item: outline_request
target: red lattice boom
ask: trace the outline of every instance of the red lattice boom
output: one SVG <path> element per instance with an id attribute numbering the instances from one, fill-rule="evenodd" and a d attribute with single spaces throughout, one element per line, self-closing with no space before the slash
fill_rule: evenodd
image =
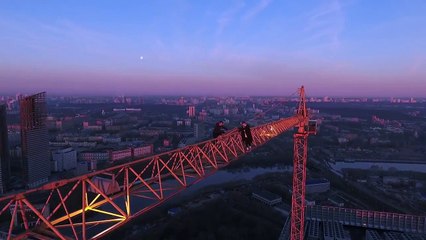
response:
<path id="1" fill-rule="evenodd" d="M 238 132 L 233 130 L 221 137 L 150 157 L 69 179 L 49 183 L 39 188 L 0 198 L 0 230 L 7 239 L 31 237 L 37 239 L 93 239 L 98 238 L 121 226 L 130 220 L 154 208 L 190 185 L 195 183 L 211 173 L 244 155 L 245 151 Z M 251 128 L 254 140 L 253 147 L 258 147 L 278 135 L 297 125 L 304 119 L 296 116 Z"/>

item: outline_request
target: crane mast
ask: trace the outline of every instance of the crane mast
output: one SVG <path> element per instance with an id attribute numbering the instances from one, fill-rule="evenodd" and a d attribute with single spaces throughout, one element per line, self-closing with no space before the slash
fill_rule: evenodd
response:
<path id="1" fill-rule="evenodd" d="M 294 135 L 294 143 L 293 176 L 292 195 L 290 240 L 303 240 L 304 236 L 305 199 L 306 168 L 308 147 L 307 143 L 309 134 L 316 134 L 316 121 L 309 121 L 309 117 L 306 105 L 306 100 L 304 87 L 302 86 L 299 90 L 299 103 L 297 111 L 297 116 L 299 116 L 299 123 L 296 127 L 297 131 Z"/>

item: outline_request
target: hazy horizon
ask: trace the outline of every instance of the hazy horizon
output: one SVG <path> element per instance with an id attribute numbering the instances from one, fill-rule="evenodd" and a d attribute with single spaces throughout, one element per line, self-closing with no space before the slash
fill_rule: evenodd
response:
<path id="1" fill-rule="evenodd" d="M 16 93 L 21 92 L 32 93 L 45 91 L 49 94 L 82 95 L 175 95 L 198 96 L 202 95 L 227 96 L 285 96 L 294 92 L 303 84 L 306 88 L 308 96 L 365 97 L 426 97 L 426 6 L 426 2 L 420 0 L 406 1 L 366 1 L 352 0 L 308 1 L 244 0 L 202 2 L 181 0 L 148 2 L 134 1 L 119 2 L 85 1 L 61 2 L 49 1 L 0 1 L 0 92 Z"/>
<path id="2" fill-rule="evenodd" d="M 283 95 L 231 95 L 209 94 L 205 95 L 187 94 L 142 94 L 138 95 L 126 94 L 116 94 L 88 93 L 75 94 L 73 93 L 52 93 L 46 92 L 46 97 L 93 97 L 109 97 L 107 98 L 115 97 L 131 97 L 135 98 L 140 97 L 154 98 L 159 97 L 185 97 L 189 98 L 194 97 L 235 97 L 239 98 L 252 97 L 263 97 L 270 98 L 268 97 L 287 98 L 297 98 L 295 92 L 291 94 Z M 393 98 L 408 99 L 412 98 L 417 99 L 426 99 L 426 97 L 418 96 L 419 97 L 407 96 L 354 96 L 356 95 L 350 96 L 326 95 L 310 95 L 308 92 L 306 96 L 309 100 L 309 98 L 323 98 L 325 97 L 343 99 L 343 98 L 354 99 L 359 99 L 363 98 L 374 99 L 386 99 Z M 12 97 L 17 95 L 15 94 L 21 94 L 29 96 L 40 93 L 36 91 L 34 92 L 0 92 L 0 96 L 7 96 Z"/>

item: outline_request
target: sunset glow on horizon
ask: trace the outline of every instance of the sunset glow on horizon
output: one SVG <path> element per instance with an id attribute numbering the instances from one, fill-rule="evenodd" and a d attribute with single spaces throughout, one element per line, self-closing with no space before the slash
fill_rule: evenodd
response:
<path id="1" fill-rule="evenodd" d="M 32 92 L 45 91 L 51 94 L 145 95 L 287 95 L 292 93 L 301 85 L 305 85 L 308 95 L 387 97 L 393 96 L 410 97 L 426 97 L 426 6 L 426 2 L 421 0 L 404 1 L 392 0 L 365 1 L 361 0 L 299 1 L 258 0 L 254 1 L 125 1 L 77 1 L 67 2 L 47 0 L 43 1 L 0 1 L 0 93 Z"/>

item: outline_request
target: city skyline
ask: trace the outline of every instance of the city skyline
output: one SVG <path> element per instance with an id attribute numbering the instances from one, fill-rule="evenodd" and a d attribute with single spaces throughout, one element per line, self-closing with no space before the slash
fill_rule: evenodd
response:
<path id="1" fill-rule="evenodd" d="M 426 4 L 422 1 L 403 2 L 399 1 L 303 1 L 299 2 L 263 0 L 259 1 L 221 1 L 206 3 L 183 1 L 146 3 L 140 2 L 113 3 L 97 2 L 87 3 L 79 2 L 67 3 L 50 1 L 38 2 L 0 2 L 0 54 L 5 57 L 0 58 L 0 92 L 6 93 L 47 91 L 51 95 L 186 95 L 288 96 L 298 85 L 306 85 L 308 96 L 415 97 L 426 97 L 426 44 L 425 16 Z"/>

